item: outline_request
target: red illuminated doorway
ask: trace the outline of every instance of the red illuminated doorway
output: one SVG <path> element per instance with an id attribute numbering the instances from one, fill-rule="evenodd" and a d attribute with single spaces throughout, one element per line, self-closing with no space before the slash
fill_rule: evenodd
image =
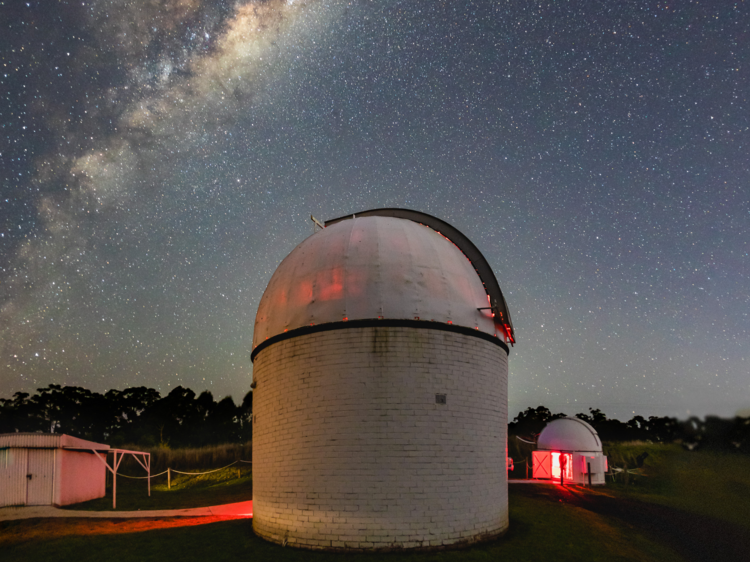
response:
<path id="1" fill-rule="evenodd" d="M 561 477 L 561 457 L 564 457 L 566 462 L 562 463 L 565 467 L 563 477 L 563 481 L 573 481 L 573 471 L 572 467 L 573 461 L 573 455 L 569 453 L 551 452 L 551 476 L 554 481 L 559 481 Z"/>

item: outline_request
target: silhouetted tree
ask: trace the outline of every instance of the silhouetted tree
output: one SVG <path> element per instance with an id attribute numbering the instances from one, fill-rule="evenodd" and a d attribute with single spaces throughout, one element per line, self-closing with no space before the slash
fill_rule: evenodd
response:
<path id="1" fill-rule="evenodd" d="M 3 433 L 20 432 L 35 432 L 50 431 L 51 427 L 50 423 L 45 417 L 43 408 L 38 399 L 30 397 L 29 393 L 17 392 L 12 399 L 0 399 L 0 429 Z"/>
<path id="2" fill-rule="evenodd" d="M 193 391 L 179 386 L 163 398 L 156 390 L 143 387 L 109 391 L 103 395 L 78 387 L 56 385 L 52 384 L 32 396 L 27 393 L 17 393 L 10 399 L 0 399 L 0 432 L 43 432 L 66 433 L 86 439 L 118 445 L 132 443 L 147 446 L 163 445 L 177 447 L 205 445 L 248 440 L 251 436 L 252 393 L 247 393 L 241 407 L 237 407 L 229 396 L 216 403 L 210 391 L 204 391 L 197 398 Z"/>
<path id="3" fill-rule="evenodd" d="M 240 409 L 239 417 L 241 429 L 240 440 L 241 442 L 252 441 L 253 401 L 253 390 L 250 390 L 244 397 Z"/>
<path id="4" fill-rule="evenodd" d="M 530 407 L 519 413 L 509 425 L 509 432 L 529 440 L 535 440 L 538 435 L 550 421 L 564 417 L 566 415 L 561 413 L 556 414 L 552 414 L 550 410 L 542 405 L 536 408 Z"/>
<path id="5" fill-rule="evenodd" d="M 47 388 L 39 389 L 39 393 L 35 398 L 38 402 L 45 418 L 50 424 L 50 430 L 55 433 L 66 433 L 94 441 L 102 441 L 106 435 L 106 428 L 111 426 L 111 411 L 104 396 L 80 387 L 55 385 L 51 384 Z"/>
<path id="6" fill-rule="evenodd" d="M 646 427 L 651 439 L 660 442 L 671 442 L 681 437 L 682 433 L 679 421 L 675 418 L 669 417 L 664 417 L 650 416 Z"/>
<path id="7" fill-rule="evenodd" d="M 606 441 L 626 441 L 638 439 L 643 433 L 638 431 L 631 426 L 616 419 L 611 419 L 607 418 L 606 414 L 599 409 L 595 409 L 589 408 L 590 415 L 579 413 L 575 416 L 590 424 L 597 432 L 601 440 Z"/>
<path id="8" fill-rule="evenodd" d="M 145 419 L 139 417 L 161 397 L 157 390 L 144 387 L 134 387 L 123 390 L 110 390 L 105 395 L 112 414 L 110 425 L 107 429 L 110 444 L 143 443 L 149 432 Z"/>

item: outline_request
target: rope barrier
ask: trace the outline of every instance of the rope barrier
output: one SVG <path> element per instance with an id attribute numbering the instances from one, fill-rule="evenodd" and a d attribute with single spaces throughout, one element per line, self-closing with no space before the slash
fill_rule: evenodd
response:
<path id="1" fill-rule="evenodd" d="M 203 475 L 211 473 L 220 471 L 230 467 L 239 462 L 252 464 L 252 461 L 238 460 L 230 464 L 222 468 L 221 468 L 206 472 L 184 472 L 178 471 L 174 469 L 168 469 L 160 473 L 149 476 L 140 477 L 136 477 L 130 476 L 120 473 L 116 475 L 132 479 L 141 479 L 154 478 L 166 474 L 170 470 L 174 473 L 182 474 L 187 475 Z"/>
<path id="2" fill-rule="evenodd" d="M 149 476 L 137 477 L 129 476 L 118 472 L 117 476 L 126 477 L 126 478 L 135 479 L 145 479 L 149 478 Z M 150 475 L 150 478 L 154 478 L 156 477 L 167 473 L 167 469 L 163 472 L 158 474 Z"/>
<path id="3" fill-rule="evenodd" d="M 240 461 L 235 461 L 232 463 L 222 468 L 213 470 L 212 471 L 202 472 L 189 473 L 187 472 L 182 472 L 172 469 L 171 470 L 172 472 L 180 474 L 191 475 L 202 475 L 211 473 L 226 469 L 227 468 L 234 465 L 235 464 Z"/>

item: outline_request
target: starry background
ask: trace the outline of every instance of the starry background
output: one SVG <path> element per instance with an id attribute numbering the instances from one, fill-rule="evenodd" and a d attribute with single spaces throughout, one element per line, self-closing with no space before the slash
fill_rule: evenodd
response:
<path id="1" fill-rule="evenodd" d="M 166 393 L 177 384 L 240 400 L 251 383 L 250 351 L 254 317 L 262 292 L 279 262 L 312 231 L 311 214 L 322 220 L 376 207 L 409 207 L 447 220 L 474 241 L 492 265 L 512 311 L 518 341 L 510 356 L 510 413 L 541 404 L 571 414 L 598 407 L 611 416 L 733 414 L 750 406 L 750 9 L 747 2 L 483 2 L 87 0 L 49 2 L 0 0 L 0 167 L 0 396 L 53 384 L 79 385 L 96 391 L 145 385 Z"/>

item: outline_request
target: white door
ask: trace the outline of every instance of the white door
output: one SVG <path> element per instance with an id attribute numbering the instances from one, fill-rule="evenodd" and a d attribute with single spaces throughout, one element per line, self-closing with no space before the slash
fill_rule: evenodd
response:
<path id="1" fill-rule="evenodd" d="M 16 506 L 25 505 L 26 501 L 27 483 L 26 477 L 28 464 L 28 449 L 10 448 L 0 450 L 0 507 L 7 506 Z"/>
<path id="2" fill-rule="evenodd" d="M 26 477 L 27 482 L 26 505 L 51 505 L 53 502 L 53 493 L 55 449 L 30 449 L 28 452 L 28 465 Z"/>

